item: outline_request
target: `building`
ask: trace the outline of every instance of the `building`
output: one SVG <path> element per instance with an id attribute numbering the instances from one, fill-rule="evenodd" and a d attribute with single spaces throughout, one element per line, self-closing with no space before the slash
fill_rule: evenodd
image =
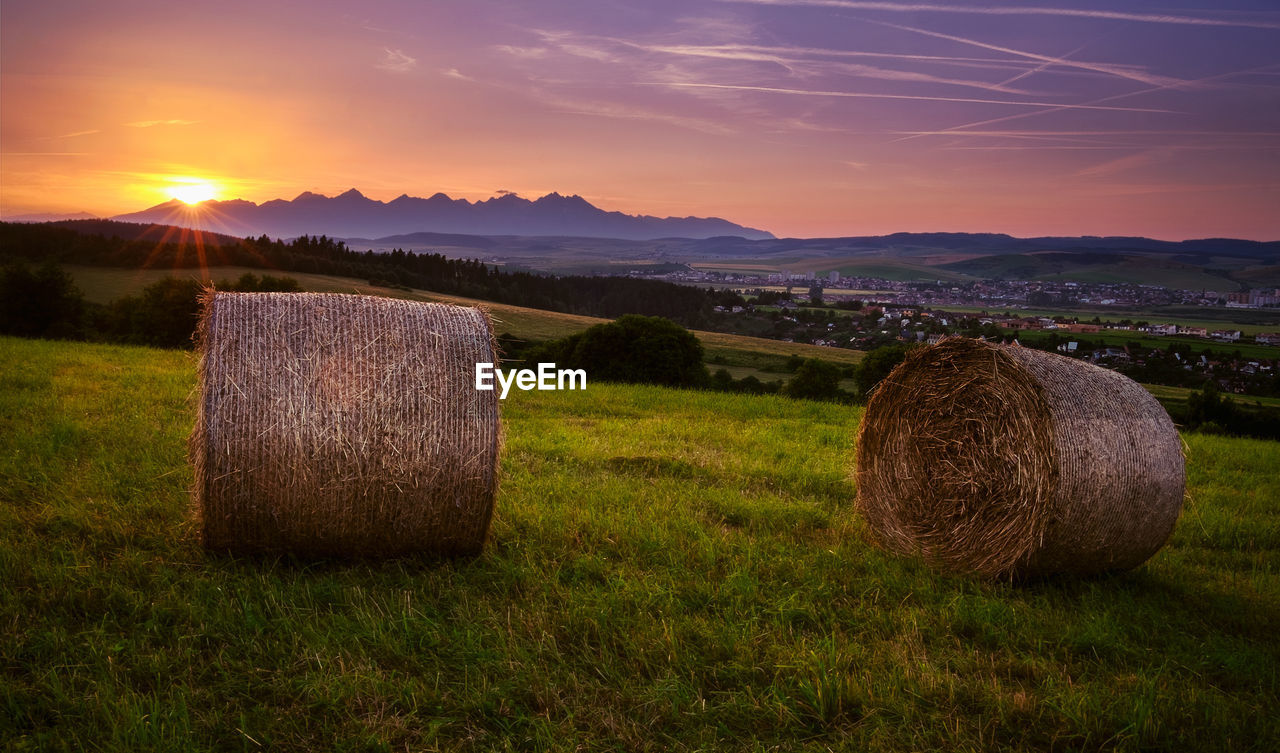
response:
<path id="1" fill-rule="evenodd" d="M 1072 333 L 1096 333 L 1101 330 L 1101 326 L 1096 324 L 1084 323 L 1069 323 L 1059 325 L 1058 328 Z"/>

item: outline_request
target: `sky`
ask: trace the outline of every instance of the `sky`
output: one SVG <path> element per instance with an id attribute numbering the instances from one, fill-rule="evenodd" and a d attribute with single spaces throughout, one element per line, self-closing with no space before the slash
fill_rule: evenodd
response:
<path id="1" fill-rule="evenodd" d="M 332 196 L 354 186 L 375 200 L 436 193 L 478 200 L 509 190 L 531 199 L 553 191 L 580 195 L 603 209 L 663 216 L 715 216 L 789 237 L 820 237 L 913 231 L 1004 232 L 1016 235 L 1141 235 L 1165 239 L 1220 237 L 1280 240 L 1280 6 L 1271 0 L 1081 2 L 1024 0 L 869 2 L 854 0 L 514 0 L 240 2 L 6 0 L 0 7 L 0 215 L 85 211 L 102 216 L 142 209 L 178 196 L 264 201 L 312 191 Z"/>

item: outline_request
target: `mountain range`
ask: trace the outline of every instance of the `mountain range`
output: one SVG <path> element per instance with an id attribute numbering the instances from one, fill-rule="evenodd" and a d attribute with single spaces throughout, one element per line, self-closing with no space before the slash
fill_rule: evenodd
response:
<path id="1" fill-rule="evenodd" d="M 429 232 L 495 236 L 566 236 L 644 240 L 663 238 L 702 238 L 730 236 L 753 240 L 774 238 L 770 232 L 742 226 L 719 218 L 659 217 L 601 210 L 578 195 L 565 196 L 554 192 L 532 201 L 511 193 L 475 202 L 438 193 L 427 199 L 402 195 L 388 203 L 368 198 L 354 188 L 332 198 L 307 191 L 291 200 L 276 199 L 259 204 L 244 200 L 208 201 L 192 206 L 175 199 L 141 211 L 112 217 L 117 221 L 174 225 L 239 236 L 262 235 L 285 238 L 306 234 L 336 237 L 376 237 L 425 231 Z"/>

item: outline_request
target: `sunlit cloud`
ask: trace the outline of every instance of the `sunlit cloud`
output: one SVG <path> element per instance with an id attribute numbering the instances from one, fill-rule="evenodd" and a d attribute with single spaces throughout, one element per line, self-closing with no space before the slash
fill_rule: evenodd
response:
<path id="1" fill-rule="evenodd" d="M 59 139 L 68 139 L 95 134 L 101 133 L 101 129 L 93 129 L 89 130 L 83 130 L 56 136 L 46 137 L 50 140 Z"/>
<path id="2" fill-rule="evenodd" d="M 375 67 L 379 69 L 395 73 L 406 73 L 414 69 L 417 63 L 417 60 L 398 49 L 383 48 L 384 57 Z"/>
<path id="3" fill-rule="evenodd" d="M 511 45 L 502 44 L 504 45 L 495 45 L 491 48 L 496 51 L 513 57 L 531 59 L 539 59 L 547 57 L 549 51 L 547 47 L 534 47 Z"/>
<path id="4" fill-rule="evenodd" d="M 561 31 L 535 30 L 536 34 L 547 44 L 569 55 L 610 64 L 624 62 L 626 58 L 571 32 Z"/>
<path id="5" fill-rule="evenodd" d="M 1161 150 L 1147 150 L 1141 152 L 1117 158 L 1082 169 L 1075 173 L 1076 177 L 1095 178 L 1109 177 L 1121 173 L 1129 172 L 1146 166 L 1168 155 L 1169 152 Z"/>

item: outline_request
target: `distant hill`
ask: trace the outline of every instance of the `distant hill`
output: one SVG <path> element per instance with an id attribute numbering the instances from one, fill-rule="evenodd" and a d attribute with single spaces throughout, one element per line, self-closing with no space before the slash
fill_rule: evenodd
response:
<path id="1" fill-rule="evenodd" d="M 208 201 L 192 207 L 176 199 L 136 213 L 117 215 L 114 220 L 176 225 L 242 236 L 265 234 L 274 237 L 293 237 L 305 234 L 338 237 L 378 237 L 424 232 L 445 234 L 600 237 L 637 240 L 667 237 L 696 238 L 736 236 L 746 239 L 773 239 L 772 233 L 742 226 L 719 218 L 639 216 L 601 210 L 579 196 L 552 193 L 532 201 L 510 193 L 475 203 L 438 193 L 427 199 L 403 195 L 389 202 L 373 200 L 353 189 L 332 198 L 306 191 L 292 200 L 277 199 L 259 204 L 242 200 Z"/>
<path id="2" fill-rule="evenodd" d="M 1215 257 L 1223 257 L 1280 262 L 1280 241 L 1257 241 L 1219 238 L 1178 241 L 1164 241 L 1140 237 L 1100 237 L 1096 236 L 1019 238 L 1003 234 L 975 233 L 903 233 L 878 236 L 857 236 L 826 238 L 774 238 L 747 243 L 737 239 L 709 239 L 695 244 L 724 254 L 743 255 L 759 255 L 789 253 L 803 251 L 817 254 L 861 252 L 898 256 L 928 256 L 944 251 L 976 255 L 1001 254 L 1019 254 L 1048 251 L 1071 253 L 1138 255 L 1146 253 L 1181 255 L 1186 263 L 1199 264 Z"/>
<path id="3" fill-rule="evenodd" d="M 807 271 L 839 270 L 843 275 L 905 280 L 984 279 L 1146 283 L 1178 288 L 1224 290 L 1280 286 L 1280 241 L 1263 242 L 1233 239 L 1207 239 L 1172 242 L 1141 238 L 1056 237 L 1020 238 L 1000 234 L 920 233 L 809 239 L 789 238 L 752 240 L 736 237 L 626 239 L 573 236 L 523 236 L 418 232 L 369 238 L 339 237 L 354 251 L 388 252 L 395 249 L 440 253 L 450 258 L 481 258 L 520 269 L 567 274 L 619 274 L 635 269 L 657 272 L 672 265 L 707 263 L 714 268 Z M 252 233 L 226 234 L 203 232 L 198 239 L 188 229 L 171 226 L 96 220 L 50 222 L 48 226 L 86 235 L 99 235 L 143 242 L 235 246 Z M 12 224 L 6 234 L 13 240 L 40 227 L 35 224 Z"/>
<path id="4" fill-rule="evenodd" d="M 97 219 L 96 215 L 86 212 L 78 212 L 74 213 L 44 213 L 26 214 L 4 217 L 3 221 L 7 222 L 24 223 L 37 223 L 54 222 L 72 220 L 86 220 Z"/>
<path id="5" fill-rule="evenodd" d="M 73 219 L 53 222 L 49 224 L 85 235 L 98 235 L 130 241 L 147 241 L 157 243 L 176 243 L 194 245 L 196 241 L 196 235 L 191 229 L 177 226 L 139 223 L 97 219 Z M 206 246 L 214 245 L 222 246 L 239 244 L 242 240 L 238 237 L 203 231 L 199 235 L 199 244 Z"/>

